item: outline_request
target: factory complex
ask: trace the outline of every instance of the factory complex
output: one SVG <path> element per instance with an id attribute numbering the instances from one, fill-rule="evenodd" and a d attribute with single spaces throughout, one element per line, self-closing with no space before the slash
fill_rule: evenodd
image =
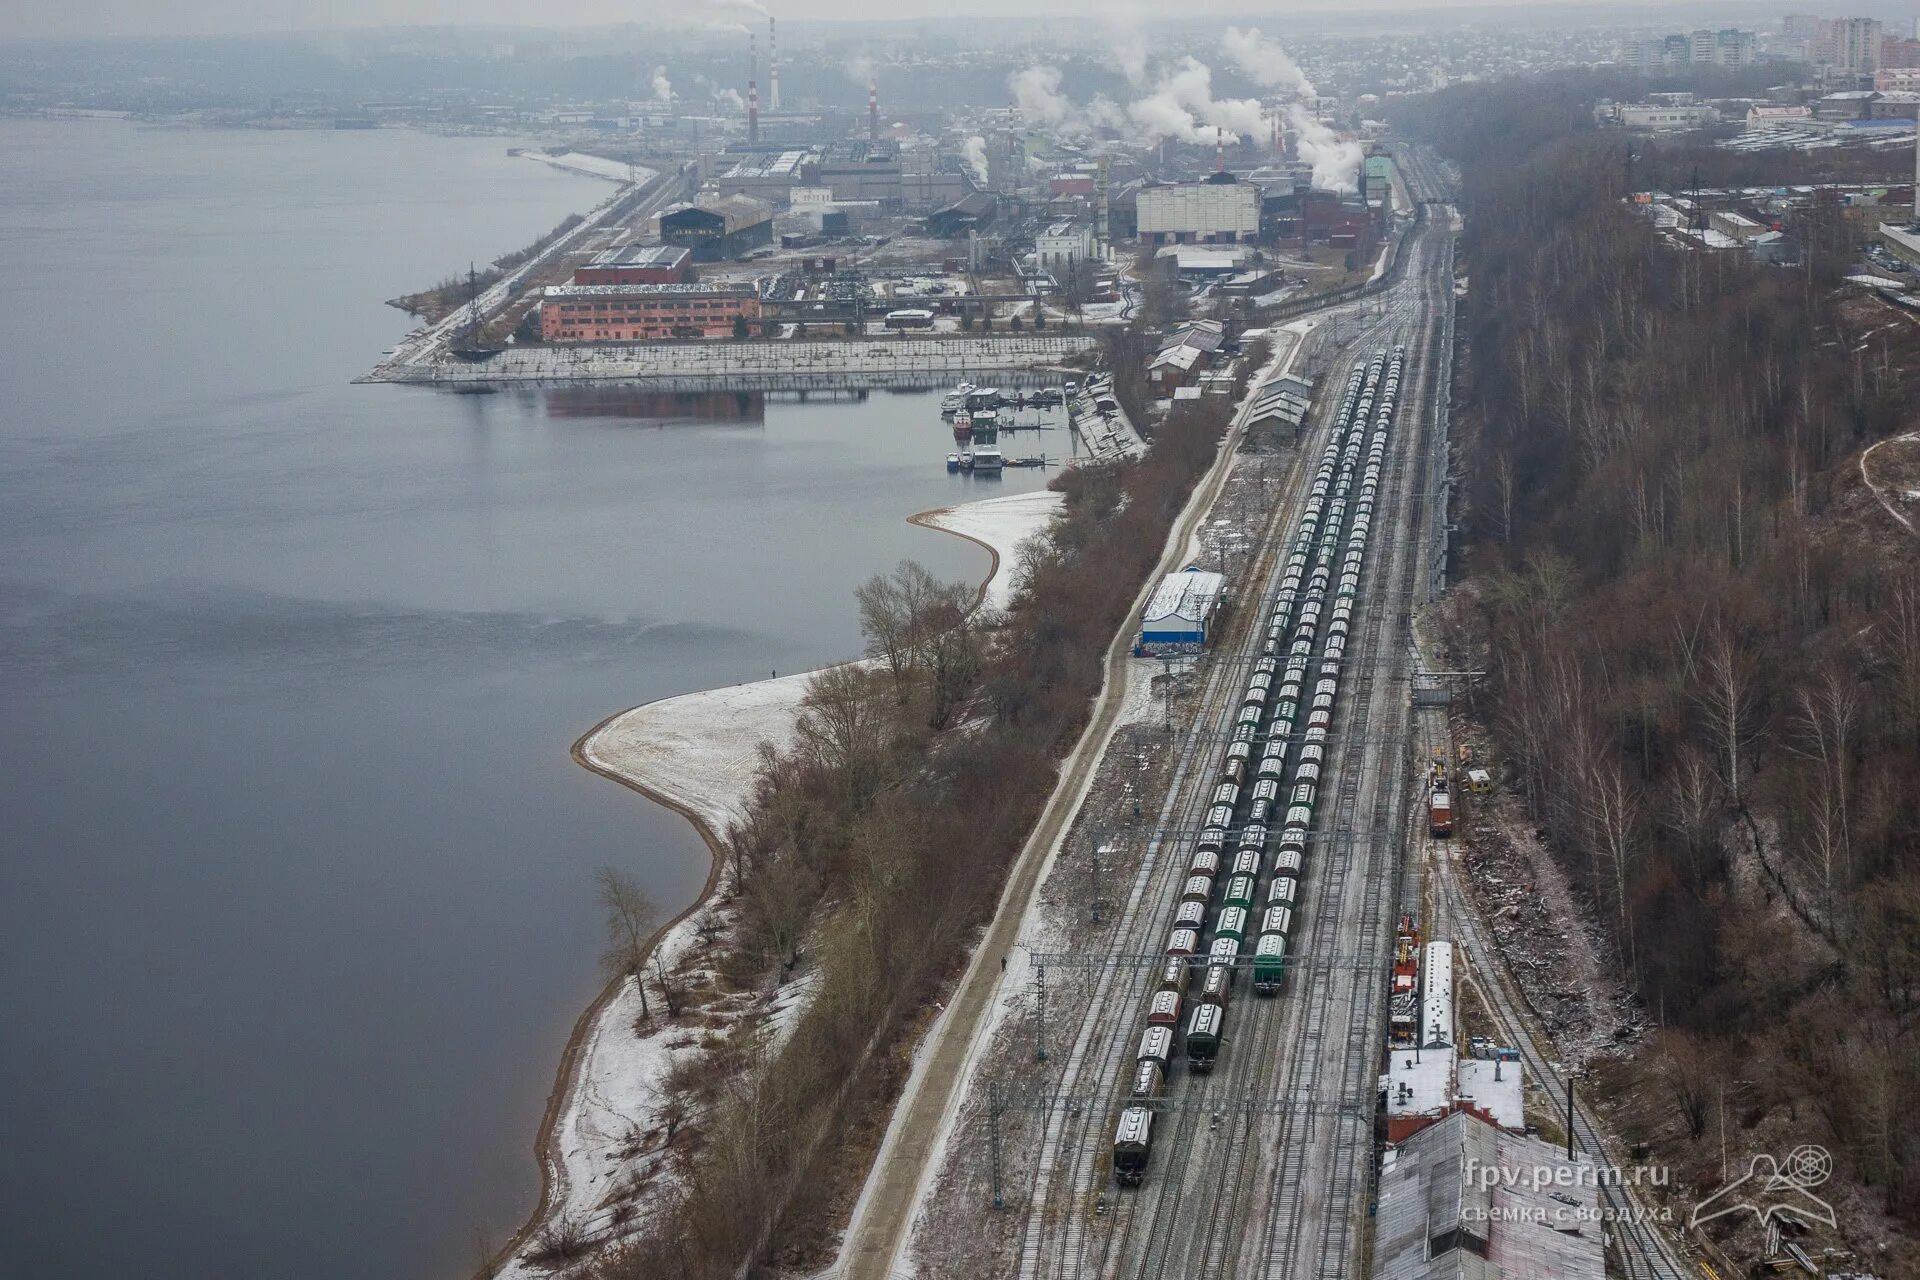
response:
<path id="1" fill-rule="evenodd" d="M 582 123 L 593 135 L 571 149 L 614 177 L 624 165 L 642 199 L 581 238 L 531 280 L 530 300 L 489 336 L 493 344 L 580 344 L 702 340 L 871 338 L 1125 323 L 1151 273 L 1216 300 L 1201 313 L 1247 321 L 1292 295 L 1347 283 L 1379 254 L 1394 214 L 1411 212 L 1391 156 L 1355 108 L 1299 90 L 1233 104 L 1247 123 L 1145 139 L 1129 128 L 1093 126 L 1030 106 L 883 109 L 876 75 L 867 77 L 865 111 L 781 100 L 777 31 L 771 23 L 748 35 L 736 109 L 658 101 L 628 113 L 590 112 Z M 1201 381 L 1213 354 L 1204 341 L 1164 352 L 1153 377 L 1165 395 Z"/>

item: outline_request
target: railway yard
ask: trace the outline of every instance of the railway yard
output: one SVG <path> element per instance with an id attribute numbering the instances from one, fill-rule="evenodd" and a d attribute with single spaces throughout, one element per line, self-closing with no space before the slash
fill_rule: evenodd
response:
<path id="1" fill-rule="evenodd" d="M 1266 448 L 1237 420 L 1230 477 L 1215 491 L 1198 548 L 1236 547 L 1232 612 L 1222 637 L 1182 670 L 1135 659 L 1128 680 L 1133 714 L 1113 736 L 1053 855 L 997 989 L 995 1013 L 971 1031 L 958 1100 L 946 1103 L 942 1138 L 920 1153 L 917 1179 L 888 1168 L 857 1209 L 840 1275 L 1115 1277 L 1365 1276 L 1376 1163 L 1376 1118 L 1396 917 L 1413 913 L 1429 937 L 1455 940 L 1494 991 L 1498 962 L 1446 871 L 1448 843 L 1428 839 L 1424 762 L 1445 745 L 1446 710 L 1415 710 L 1414 609 L 1443 584 L 1447 374 L 1451 358 L 1454 217 L 1438 163 L 1415 153 L 1404 170 L 1424 213 L 1407 231 L 1398 269 L 1380 292 L 1305 317 L 1272 373 L 1315 372 L 1316 407 L 1299 440 Z M 1543 1100 L 1565 1089 L 1511 997 L 1488 1000 Z M 1622 1238 L 1623 1270 L 1634 1277 L 1684 1273 L 1654 1229 Z M 909 1128 L 926 1101 L 910 1093 L 894 1126 Z M 1602 1150 L 1583 1113 L 1576 1136 L 1590 1155 Z"/>

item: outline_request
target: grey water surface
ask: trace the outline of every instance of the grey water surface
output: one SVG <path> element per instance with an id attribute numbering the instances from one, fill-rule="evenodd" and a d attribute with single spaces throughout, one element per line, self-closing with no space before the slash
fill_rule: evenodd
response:
<path id="1" fill-rule="evenodd" d="M 649 698 L 833 662 L 858 648 L 851 587 L 908 554 L 955 579 L 985 572 L 979 547 L 902 522 L 913 511 L 1044 483 L 1041 473 L 1009 473 L 995 490 L 946 473 L 936 403 L 924 393 L 809 403 L 741 393 L 667 398 L 609 386 L 462 395 L 348 383 L 412 324 L 380 301 L 520 246 L 611 188 L 506 154 L 508 139 L 445 139 L 407 132 L 172 131 L 122 121 L 0 121 L 0 327 L 0 1274 L 22 1278 L 460 1276 L 472 1265 L 476 1232 L 503 1239 L 534 1202 L 533 1135 L 569 1025 L 598 988 L 594 870 L 627 867 L 670 910 L 699 890 L 707 855 L 684 822 L 571 762 L 568 745 L 603 716 Z"/>

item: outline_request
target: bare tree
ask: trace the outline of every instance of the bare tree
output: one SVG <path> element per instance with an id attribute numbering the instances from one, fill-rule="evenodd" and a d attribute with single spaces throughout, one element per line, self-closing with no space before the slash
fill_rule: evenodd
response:
<path id="1" fill-rule="evenodd" d="M 1714 845 L 1722 806 L 1722 792 L 1712 759 L 1698 746 L 1688 743 L 1678 752 L 1665 795 L 1665 824 L 1678 836 L 1692 861 L 1692 870 L 1697 884 L 1704 871 L 1704 857 Z"/>
<path id="2" fill-rule="evenodd" d="M 1603 877 L 1611 886 L 1616 922 L 1616 933 L 1627 968 L 1634 967 L 1634 932 L 1631 920 L 1629 886 L 1641 835 L 1642 810 L 1636 790 L 1629 782 L 1617 756 L 1597 743 L 1586 752 L 1583 773 L 1584 808 L 1598 881 Z"/>
<path id="3" fill-rule="evenodd" d="M 666 968 L 664 958 L 656 947 L 653 958 L 654 982 L 666 1005 L 669 1018 L 678 1016 L 678 984 Z"/>
<path id="4" fill-rule="evenodd" d="M 632 978 L 639 989 L 643 1018 L 651 1018 L 643 976 L 653 930 L 659 915 L 658 908 L 637 881 L 627 874 L 604 866 L 597 874 L 598 897 L 604 911 L 607 942 L 601 962 L 611 976 Z"/>
<path id="5" fill-rule="evenodd" d="M 1665 1030 L 1658 1034 L 1657 1045 L 1659 1076 L 1667 1088 L 1690 1138 L 1696 1142 L 1705 1134 L 1711 1087 L 1720 1080 L 1721 1076 L 1709 1050 L 1698 1038 L 1685 1031 Z"/>
<path id="6" fill-rule="evenodd" d="M 873 677 L 857 666 L 848 664 L 824 669 L 811 680 L 795 730 L 796 745 L 800 752 L 840 778 L 844 793 L 854 797 L 869 795 L 877 782 L 892 722 L 883 699 L 874 697 Z"/>
<path id="7" fill-rule="evenodd" d="M 1812 685 L 1797 691 L 1788 747 L 1808 762 L 1807 781 L 1813 797 L 1805 815 L 1808 833 L 1808 852 L 1820 875 L 1829 916 L 1832 912 L 1836 875 L 1852 878 L 1852 842 L 1849 798 L 1852 782 L 1852 760 L 1859 717 L 1858 693 L 1853 678 L 1829 664 L 1818 673 Z"/>
<path id="8" fill-rule="evenodd" d="M 1920 743 L 1920 580 L 1908 573 L 1896 581 L 1887 613 L 1885 640 L 1892 664 L 1900 711 L 1911 739 Z"/>
<path id="9" fill-rule="evenodd" d="M 1759 704 L 1751 657 L 1724 626 L 1716 626 L 1707 641 L 1700 669 L 1703 681 L 1696 695 L 1706 717 L 1709 733 L 1724 761 L 1723 779 L 1730 802 L 1737 809 L 1744 806 L 1744 751 L 1757 734 L 1753 721 Z"/>

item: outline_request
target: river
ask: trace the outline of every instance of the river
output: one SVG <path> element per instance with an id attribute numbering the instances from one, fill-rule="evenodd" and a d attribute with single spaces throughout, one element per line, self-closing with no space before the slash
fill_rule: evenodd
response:
<path id="1" fill-rule="evenodd" d="M 0 379 L 0 794 L 8 837 L 0 868 L 0 1270 L 18 1278 L 459 1276 L 472 1265 L 479 1235 L 501 1242 L 534 1202 L 533 1134 L 570 1024 L 598 988 L 595 869 L 626 867 L 669 909 L 698 891 L 707 856 L 684 822 L 572 763 L 569 743 L 603 716 L 645 699 L 837 661 L 858 647 L 851 588 L 909 554 L 946 577 L 978 579 L 987 563 L 979 547 L 902 522 L 913 511 L 1043 483 L 1037 471 L 984 483 L 946 474 L 934 401 L 920 394 L 808 403 L 735 394 L 664 399 L 613 386 L 464 396 L 349 383 L 412 324 L 380 301 L 517 247 L 608 193 L 606 184 L 505 155 L 508 142 L 402 133 L 155 130 L 124 122 L 0 122 L 0 277 L 8 289 Z"/>

